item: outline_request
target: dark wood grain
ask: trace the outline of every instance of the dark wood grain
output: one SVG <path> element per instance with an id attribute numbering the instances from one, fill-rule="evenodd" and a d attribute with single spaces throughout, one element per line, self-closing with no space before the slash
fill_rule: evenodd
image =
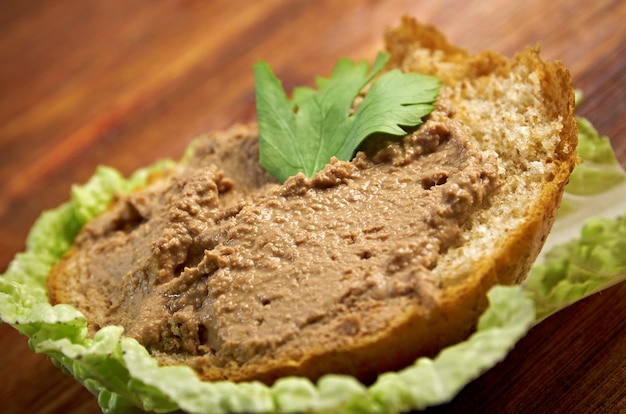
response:
<path id="1" fill-rule="evenodd" d="M 243 2 L 186 0 L 170 1 L 127 0 L 123 2 L 68 0 L 26 0 L 0 3 L 0 272 L 4 271 L 15 254 L 23 249 L 27 233 L 38 214 L 67 200 L 72 183 L 84 182 L 99 164 L 111 165 L 126 173 L 162 157 L 178 158 L 194 136 L 235 123 L 255 120 L 252 66 L 257 59 L 268 60 L 286 86 L 311 83 L 314 76 L 327 74 L 338 56 L 372 59 L 381 44 L 381 36 L 386 27 L 396 25 L 405 12 L 440 27 L 452 41 L 472 51 L 491 49 L 507 55 L 541 41 L 543 58 L 562 61 L 571 71 L 576 87 L 584 90 L 586 98 L 579 112 L 610 137 L 620 161 L 626 167 L 626 109 L 624 86 L 626 79 L 626 3 L 618 0 L 578 1 L 557 0 L 493 1 L 385 1 L 275 0 Z M 613 413 L 626 411 L 626 284 L 621 284 L 564 310 L 533 329 L 503 362 L 467 387 L 451 404 L 429 410 L 433 412 L 492 412 Z M 99 412 L 95 398 L 43 357 L 30 352 L 25 339 L 7 325 L 0 325 L 0 413 Z"/>

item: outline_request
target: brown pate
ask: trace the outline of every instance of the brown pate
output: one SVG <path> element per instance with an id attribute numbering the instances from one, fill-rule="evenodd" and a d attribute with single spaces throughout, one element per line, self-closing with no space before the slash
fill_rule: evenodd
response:
<path id="1" fill-rule="evenodd" d="M 229 373 L 247 365 L 261 364 L 268 359 L 300 360 L 309 352 L 341 350 L 352 342 L 371 337 L 388 325 L 395 314 L 408 307 L 422 308 L 426 312 L 436 305 L 441 283 L 430 273 L 440 255 L 457 242 L 464 222 L 498 186 L 496 157 L 475 150 L 471 136 L 460 121 L 452 119 L 450 106 L 440 103 L 420 128 L 401 139 L 365 146 L 350 163 L 334 159 L 312 179 L 299 174 L 279 185 L 259 167 L 256 130 L 240 127 L 196 141 L 191 158 L 145 189 L 120 197 L 108 211 L 84 226 L 73 247 L 52 274 L 79 273 L 74 304 L 86 315 L 92 333 L 104 325 L 118 325 L 155 355 L 179 355 L 206 379 L 239 379 Z"/>

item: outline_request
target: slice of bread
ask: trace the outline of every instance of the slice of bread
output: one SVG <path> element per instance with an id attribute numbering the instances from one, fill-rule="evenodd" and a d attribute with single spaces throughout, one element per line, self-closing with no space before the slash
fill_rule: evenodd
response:
<path id="1" fill-rule="evenodd" d="M 122 324 L 127 335 L 138 338 L 161 364 L 188 364 L 205 380 L 259 380 L 270 383 L 282 376 L 299 375 L 315 379 L 327 373 L 345 373 L 369 383 L 381 372 L 395 370 L 468 336 L 486 305 L 486 292 L 494 285 L 522 282 L 549 232 L 570 173 L 576 163 L 577 132 L 574 117 L 574 96 L 569 74 L 561 64 L 541 61 L 538 48 L 530 48 L 509 60 L 490 51 L 474 55 L 452 45 L 433 28 L 404 17 L 401 26 L 388 31 L 384 40 L 391 55 L 389 67 L 436 76 L 443 82 L 436 108 L 422 127 L 400 141 L 365 147 L 351 163 L 334 160 L 314 178 L 295 176 L 282 185 L 273 181 L 257 164 L 257 132 L 255 127 L 240 126 L 196 140 L 186 164 L 146 189 L 126 197 L 84 228 L 73 247 L 47 278 L 51 303 L 70 303 L 86 314 L 92 332 L 107 324 Z M 438 206 L 431 212 L 416 213 L 429 205 Z M 448 148 L 455 159 L 451 161 L 441 148 Z M 159 214 L 165 218 L 147 229 Z M 412 171 L 400 178 L 398 171 Z"/>

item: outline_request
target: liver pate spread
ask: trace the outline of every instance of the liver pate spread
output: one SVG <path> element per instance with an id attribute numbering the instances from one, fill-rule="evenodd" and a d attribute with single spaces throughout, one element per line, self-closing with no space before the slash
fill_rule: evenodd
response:
<path id="1" fill-rule="evenodd" d="M 78 273 L 76 306 L 87 316 L 92 332 L 104 325 L 120 325 L 154 354 L 183 355 L 200 372 L 222 367 L 237 367 L 271 358 L 297 360 L 313 350 L 330 350 L 373 335 L 386 327 L 396 313 L 409 306 L 434 307 L 440 286 L 430 271 L 437 263 L 438 256 L 456 243 L 465 220 L 498 185 L 496 156 L 476 151 L 464 126 L 440 109 L 434 112 L 418 130 L 399 140 L 370 145 L 348 162 L 333 160 L 312 179 L 298 174 L 281 185 L 273 181 L 258 165 L 256 132 L 241 128 L 198 140 L 188 161 L 146 188 L 119 198 L 108 211 L 85 226 L 77 238 L 73 249 L 55 271 Z"/>

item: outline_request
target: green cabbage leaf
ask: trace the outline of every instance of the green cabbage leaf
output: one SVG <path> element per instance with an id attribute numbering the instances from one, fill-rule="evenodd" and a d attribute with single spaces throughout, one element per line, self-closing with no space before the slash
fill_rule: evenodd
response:
<path id="1" fill-rule="evenodd" d="M 435 358 L 420 358 L 412 365 L 400 371 L 383 373 L 373 385 L 365 386 L 349 376 L 327 375 L 315 383 L 303 378 L 290 377 L 281 379 L 271 386 L 259 383 L 203 382 L 186 366 L 159 367 L 143 346 L 122 334 L 122 328 L 114 326 L 103 327 L 94 337 L 88 337 L 86 320 L 80 312 L 68 305 L 49 305 L 45 281 L 51 267 L 71 245 L 75 236 L 84 223 L 104 210 L 113 197 L 144 185 L 153 174 L 171 168 L 174 163 L 170 161 L 158 163 L 126 178 L 112 168 L 100 167 L 86 185 L 73 187 L 70 201 L 42 215 L 31 229 L 25 252 L 18 254 L 0 280 L 0 319 L 28 337 L 29 346 L 36 352 L 48 355 L 59 368 L 79 381 L 97 397 L 104 413 L 185 411 L 190 413 L 269 412 L 387 413 L 423 408 L 448 402 L 468 383 L 502 360 L 531 327 L 545 317 L 594 292 L 624 280 L 626 272 L 626 218 L 619 216 L 626 211 L 626 175 L 614 161 L 615 157 L 606 140 L 599 137 L 588 122 L 579 120 L 581 141 L 590 148 L 581 151 L 586 171 L 567 188 L 565 208 L 560 215 L 540 257 L 525 285 L 509 287 L 496 286 L 489 293 L 489 306 L 480 319 L 475 332 L 467 340 L 444 349 Z M 598 192 L 598 180 L 606 185 Z M 605 182 L 609 170 L 610 183 Z"/>

